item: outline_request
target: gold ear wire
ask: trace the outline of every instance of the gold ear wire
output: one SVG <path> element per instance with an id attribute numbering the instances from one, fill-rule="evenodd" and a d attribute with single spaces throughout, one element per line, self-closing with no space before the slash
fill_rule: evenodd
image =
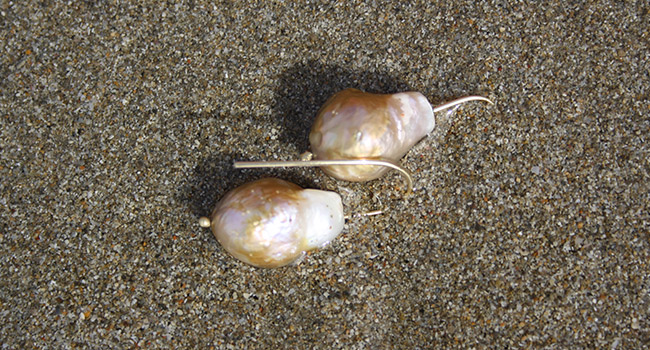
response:
<path id="1" fill-rule="evenodd" d="M 466 96 L 443 104 L 435 107 L 434 107 L 432 112 L 437 113 L 442 111 L 453 107 L 458 106 L 467 102 L 474 101 L 483 101 L 488 103 L 494 105 L 494 102 L 493 102 L 487 98 L 480 96 Z"/>
<path id="2" fill-rule="evenodd" d="M 234 168 L 269 168 L 292 167 L 317 167 L 337 165 L 371 165 L 388 167 L 398 171 L 405 177 L 407 188 L 406 194 L 408 195 L 412 192 L 413 184 L 412 177 L 408 171 L 396 163 L 387 160 L 375 159 L 339 159 L 335 160 L 307 160 L 285 161 L 238 161 L 234 162 Z"/>
<path id="3" fill-rule="evenodd" d="M 347 220 L 358 217 L 363 217 L 380 215 L 384 213 L 384 211 L 382 210 L 372 210 L 374 211 L 358 213 L 348 215 L 344 215 L 344 219 Z"/>

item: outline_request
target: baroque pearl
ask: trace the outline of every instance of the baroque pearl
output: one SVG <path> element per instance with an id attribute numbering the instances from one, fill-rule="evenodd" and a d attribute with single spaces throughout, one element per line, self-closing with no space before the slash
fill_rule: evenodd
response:
<path id="1" fill-rule="evenodd" d="M 325 103 L 318 113 L 309 136 L 312 152 L 316 160 L 345 159 L 376 159 L 396 162 L 402 157 L 421 139 L 434 129 L 435 122 L 433 109 L 424 95 L 418 92 L 405 92 L 393 94 L 373 94 L 354 89 L 346 89 L 335 94 Z M 336 178 L 349 181 L 366 181 L 378 178 L 387 172 L 390 168 L 374 165 L 335 165 L 321 167 L 327 174 Z"/>
<path id="2" fill-rule="evenodd" d="M 329 175 L 341 180 L 356 181 L 367 181 L 375 179 L 392 169 L 398 170 L 406 179 L 407 193 L 411 192 L 413 182 L 410 173 L 399 164 L 399 160 L 421 139 L 433 130 L 435 123 L 434 113 L 457 108 L 462 104 L 472 101 L 483 101 L 493 104 L 489 99 L 481 96 L 467 96 L 433 107 L 420 92 L 405 92 L 393 94 L 373 94 L 354 89 L 346 89 L 332 96 L 318 112 L 309 136 L 312 152 L 305 152 L 299 161 L 238 161 L 234 163 L 235 168 L 315 167 L 320 167 Z"/>
<path id="3" fill-rule="evenodd" d="M 209 219 L 200 218 L 200 226 L 210 226 L 215 236 L 225 250 L 238 259 L 253 266 L 268 268 L 284 266 L 297 260 L 306 251 L 321 247 L 335 238 L 343 230 L 344 218 L 341 197 L 334 192 L 311 189 L 303 189 L 297 185 L 283 180 L 272 178 L 264 178 L 241 186 L 227 193 L 216 206 Z"/>

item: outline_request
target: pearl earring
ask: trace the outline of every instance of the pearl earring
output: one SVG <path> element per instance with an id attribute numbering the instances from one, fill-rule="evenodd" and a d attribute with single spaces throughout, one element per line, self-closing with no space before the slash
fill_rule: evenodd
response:
<path id="1" fill-rule="evenodd" d="M 397 163 L 415 144 L 435 128 L 434 114 L 471 101 L 483 101 L 493 104 L 492 100 L 479 96 L 466 96 L 433 108 L 425 96 L 418 92 L 407 92 L 392 94 L 373 94 L 354 89 L 346 89 L 332 96 L 319 111 L 312 127 L 309 137 L 312 153 L 307 152 L 301 161 L 279 161 L 275 162 L 259 161 L 235 162 L 235 168 L 302 167 L 321 167 L 325 173 L 335 178 L 350 181 L 368 181 L 380 177 L 391 168 L 397 170 L 405 176 L 409 192 L 412 186 L 411 175 Z"/>

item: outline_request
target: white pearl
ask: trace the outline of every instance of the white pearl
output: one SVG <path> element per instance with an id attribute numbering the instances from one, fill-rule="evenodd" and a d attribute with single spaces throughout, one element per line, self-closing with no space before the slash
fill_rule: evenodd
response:
<path id="1" fill-rule="evenodd" d="M 396 162 L 401 158 L 421 139 L 434 129 L 435 123 L 433 109 L 425 96 L 418 92 L 407 92 L 392 94 L 373 94 L 354 89 L 346 89 L 332 96 L 319 111 L 310 133 L 309 138 L 314 158 L 319 160 L 342 159 L 378 159 Z M 386 167 L 373 165 L 349 166 L 345 165 L 323 166 L 324 171 L 329 175 L 339 179 L 351 181 L 366 181 L 380 177 L 390 169 Z"/>
<path id="2" fill-rule="evenodd" d="M 376 179 L 392 169 L 397 170 L 407 179 L 407 194 L 411 192 L 413 182 L 410 173 L 399 165 L 399 160 L 421 139 L 433 130 L 435 123 L 434 113 L 452 109 L 471 101 L 482 101 L 494 104 L 488 98 L 480 96 L 467 96 L 433 107 L 420 92 L 405 92 L 393 94 L 373 94 L 354 89 L 346 89 L 332 96 L 318 112 L 309 136 L 312 152 L 302 153 L 300 161 L 239 161 L 234 163 L 234 168 L 317 167 L 321 167 L 325 173 L 338 179 L 361 182 Z"/>
<path id="3" fill-rule="evenodd" d="M 242 185 L 226 194 L 216 206 L 209 221 L 214 235 L 227 252 L 240 260 L 253 266 L 269 268 L 283 266 L 295 261 L 305 252 L 325 245 L 337 236 L 343 230 L 344 218 L 341 198 L 337 193 L 311 189 L 303 189 L 292 183 L 278 179 L 266 178 Z"/>

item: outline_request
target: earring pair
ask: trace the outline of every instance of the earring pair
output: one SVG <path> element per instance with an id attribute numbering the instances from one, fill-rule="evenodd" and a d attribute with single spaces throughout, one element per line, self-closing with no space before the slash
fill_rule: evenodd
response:
<path id="1" fill-rule="evenodd" d="M 405 178 L 408 195 L 412 191 L 413 183 L 411 174 L 397 163 L 415 144 L 435 128 L 434 113 L 452 110 L 469 101 L 483 101 L 493 104 L 489 99 L 479 96 L 467 96 L 433 108 L 425 96 L 418 92 L 405 92 L 393 94 L 373 94 L 354 89 L 347 89 L 334 94 L 319 110 L 309 136 L 311 152 L 306 152 L 297 161 L 257 161 L 235 162 L 234 168 L 312 167 L 319 167 L 327 174 L 339 180 L 363 182 L 379 178 L 392 169 L 399 171 Z M 253 266 L 269 268 L 284 266 L 296 261 L 307 251 L 324 246 L 342 232 L 345 219 L 340 195 L 335 192 L 301 188 L 297 185 L 280 179 L 266 178 L 245 184 L 227 193 L 215 207 L 210 217 L 200 217 L 199 224 L 203 227 L 210 227 L 220 244 L 234 257 Z M 372 212 L 361 215 L 374 215 L 381 212 Z"/>

